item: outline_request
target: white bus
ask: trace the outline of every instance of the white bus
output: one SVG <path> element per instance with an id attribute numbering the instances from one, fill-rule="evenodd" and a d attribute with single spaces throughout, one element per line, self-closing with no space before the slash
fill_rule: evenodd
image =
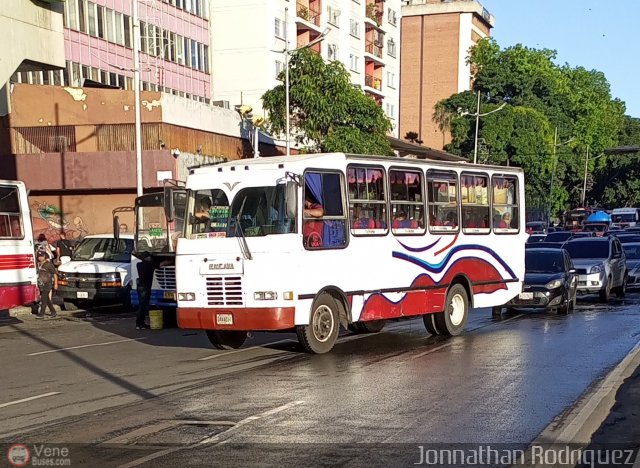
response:
<path id="1" fill-rule="evenodd" d="M 624 208 L 616 208 L 612 210 L 611 215 L 612 227 L 618 227 L 622 229 L 629 227 L 633 227 L 637 226 L 640 219 L 640 214 L 638 208 L 631 208 L 628 207 Z"/>
<path id="2" fill-rule="evenodd" d="M 327 353 L 335 344 L 340 326 L 359 332 L 379 332 L 385 320 L 422 315 L 426 329 L 432 334 L 458 335 L 465 325 L 470 307 L 500 307 L 521 292 L 524 273 L 525 216 L 523 172 L 517 168 L 474 165 L 467 163 L 416 160 L 335 153 L 243 160 L 191 169 L 186 182 L 188 197 L 184 236 L 178 240 L 176 266 L 178 300 L 178 323 L 181 328 L 206 330 L 211 343 L 218 348 L 240 347 L 251 330 L 295 330 L 303 347 L 311 353 Z M 209 206 L 207 213 L 202 213 L 202 204 Z"/>
<path id="3" fill-rule="evenodd" d="M 38 299 L 38 294 L 36 278 L 36 267 L 34 255 L 34 243 L 30 213 L 26 189 L 23 182 L 10 180 L 0 180 L 0 310 L 33 303 Z"/>

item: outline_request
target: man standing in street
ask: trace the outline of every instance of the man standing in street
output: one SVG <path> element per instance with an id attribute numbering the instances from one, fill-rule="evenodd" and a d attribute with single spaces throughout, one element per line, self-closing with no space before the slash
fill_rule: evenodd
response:
<path id="1" fill-rule="evenodd" d="M 146 316 L 149 310 L 150 300 L 155 264 L 151 255 L 147 252 L 143 252 L 139 257 L 141 261 L 137 263 L 137 270 L 138 274 L 137 285 L 137 289 L 139 304 L 136 320 L 136 329 L 147 329 L 148 327 L 145 322 Z"/>
<path id="2" fill-rule="evenodd" d="M 47 254 L 44 250 L 39 250 L 37 253 L 38 266 L 37 267 L 37 284 L 40 294 L 41 304 L 40 311 L 35 317 L 39 319 L 44 319 L 46 307 L 48 306 L 51 313 L 51 318 L 56 318 L 57 314 L 50 296 L 51 291 L 58 289 L 58 282 L 56 268 L 51 262 Z"/>

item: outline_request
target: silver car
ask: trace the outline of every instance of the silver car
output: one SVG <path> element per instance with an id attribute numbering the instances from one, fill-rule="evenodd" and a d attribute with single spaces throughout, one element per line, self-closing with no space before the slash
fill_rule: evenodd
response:
<path id="1" fill-rule="evenodd" d="M 635 289 L 640 288 L 640 242 L 634 242 L 622 244 L 625 254 L 628 274 L 627 289 Z"/>
<path id="2" fill-rule="evenodd" d="M 612 291 L 621 298 L 625 295 L 628 276 L 625 253 L 618 239 L 612 236 L 597 238 L 598 237 L 573 239 L 567 242 L 563 246 L 569 253 L 578 274 L 578 293 L 585 294 L 599 294 L 600 302 L 608 302 Z"/>

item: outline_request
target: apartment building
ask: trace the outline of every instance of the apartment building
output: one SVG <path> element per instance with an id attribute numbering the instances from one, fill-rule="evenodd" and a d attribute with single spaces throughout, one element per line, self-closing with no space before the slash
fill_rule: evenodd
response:
<path id="1" fill-rule="evenodd" d="M 210 36 L 209 32 L 210 0 L 137 0 L 139 7 L 141 50 L 141 86 L 143 90 L 163 92 L 209 103 L 212 93 L 210 59 Z M 129 89 L 133 89 L 133 45 L 132 0 L 65 0 L 64 5 L 64 49 L 66 61 L 64 70 L 37 70 L 16 73 L 12 81 L 20 83 L 82 86 L 88 80 L 108 86 Z"/>
<path id="2" fill-rule="evenodd" d="M 214 99 L 227 102 L 232 106 L 242 103 L 251 105 L 256 113 L 261 113 L 261 95 L 281 82 L 277 78 L 285 63 L 285 41 L 289 41 L 289 51 L 323 38 L 310 47 L 328 61 L 339 60 L 349 70 L 353 84 L 359 86 L 382 106 L 394 125 L 393 134 L 397 136 L 399 111 L 400 61 L 400 0 L 216 0 L 212 5 L 212 58 L 214 86 Z"/>
<path id="3" fill-rule="evenodd" d="M 471 88 L 471 70 L 467 60 L 469 49 L 481 39 L 488 36 L 495 23 L 494 17 L 476 0 L 403 0 L 402 10 L 401 65 L 401 84 L 399 136 L 403 137 L 408 132 L 417 132 L 424 145 L 435 148 L 441 148 L 450 141 L 450 133 L 441 131 L 432 119 L 435 104 L 440 100 Z"/>

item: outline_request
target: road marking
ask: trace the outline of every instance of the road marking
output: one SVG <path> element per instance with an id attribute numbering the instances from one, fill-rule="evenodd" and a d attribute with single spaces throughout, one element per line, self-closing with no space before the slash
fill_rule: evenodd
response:
<path id="1" fill-rule="evenodd" d="M 247 424 L 262 418 L 276 414 L 303 403 L 305 401 L 293 401 L 288 403 L 256 415 L 248 417 L 240 421 L 231 427 L 226 431 L 211 437 L 207 437 L 196 443 L 185 447 L 176 447 L 165 449 L 159 452 L 153 453 L 120 466 L 117 468 L 132 468 L 146 463 L 150 461 L 180 450 L 190 450 L 204 444 L 209 444 L 216 443 L 229 437 L 228 434 Z"/>
<path id="2" fill-rule="evenodd" d="M 134 341 L 147 340 L 146 336 L 141 338 L 119 340 L 101 343 L 82 345 L 70 347 L 38 352 L 27 354 L 27 356 L 33 356 L 70 350 L 99 346 L 103 346 L 120 343 Z"/>
<path id="3" fill-rule="evenodd" d="M 236 350 L 230 351 L 222 351 L 212 355 L 197 359 L 199 361 L 205 361 L 222 357 L 255 349 L 264 349 L 268 346 L 290 342 L 294 343 L 296 341 L 289 339 L 280 340 L 275 342 L 267 343 L 258 346 L 258 345 Z"/>
<path id="4" fill-rule="evenodd" d="M 38 399 L 56 395 L 60 394 L 62 392 L 51 392 L 43 394 L 34 396 L 1 404 L 0 403 L 0 408 L 7 407 L 13 405 L 31 401 Z"/>

